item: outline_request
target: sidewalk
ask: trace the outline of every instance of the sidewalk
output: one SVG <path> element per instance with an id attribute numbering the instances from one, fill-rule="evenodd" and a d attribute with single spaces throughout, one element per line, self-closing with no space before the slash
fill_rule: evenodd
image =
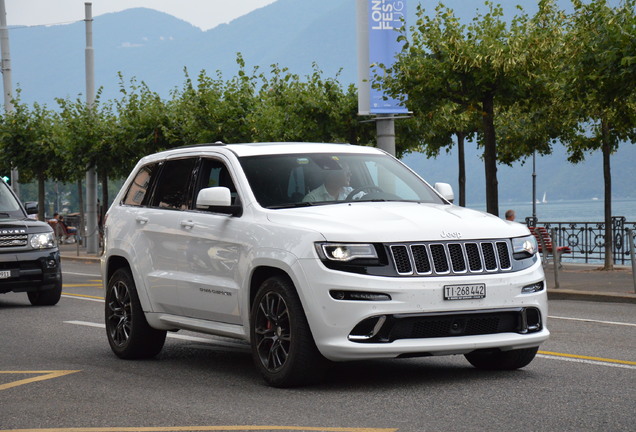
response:
<path id="1" fill-rule="evenodd" d="M 550 262 L 544 266 L 548 291 L 548 297 L 552 300 L 564 299 L 629 303 L 636 303 L 636 296 L 632 274 L 631 266 L 617 266 L 615 271 L 607 272 L 598 269 L 603 266 L 599 264 L 581 264 L 563 263 L 563 267 L 558 271 L 559 281 L 559 288 L 556 288 L 554 273 L 554 264 Z M 97 254 L 86 254 L 86 248 L 75 244 L 65 244 L 60 246 L 62 261 L 69 260 L 75 260 L 99 263 L 101 251 Z"/>
<path id="2" fill-rule="evenodd" d="M 554 264 L 550 262 L 544 266 L 549 299 L 564 299 L 587 300 L 611 302 L 636 303 L 636 296 L 631 266 L 615 266 L 615 270 L 610 272 L 601 270 L 603 264 L 577 264 L 564 262 L 558 272 L 559 288 L 556 288 L 556 284 L 554 272 Z"/>

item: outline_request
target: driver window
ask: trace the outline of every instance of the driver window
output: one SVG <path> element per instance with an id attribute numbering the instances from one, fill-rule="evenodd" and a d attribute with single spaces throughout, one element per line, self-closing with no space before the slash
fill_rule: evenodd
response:
<path id="1" fill-rule="evenodd" d="M 228 168 L 222 161 L 215 159 L 203 159 L 202 162 L 199 177 L 199 181 L 194 196 L 196 197 L 201 189 L 220 186 L 229 188 L 232 200 L 231 205 L 238 205 L 239 202 L 238 195 L 235 185 Z"/>

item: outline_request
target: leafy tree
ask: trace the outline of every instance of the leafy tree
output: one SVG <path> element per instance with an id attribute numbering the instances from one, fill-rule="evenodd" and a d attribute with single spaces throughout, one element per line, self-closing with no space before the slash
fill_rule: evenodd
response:
<path id="1" fill-rule="evenodd" d="M 138 160 L 145 155 L 170 148 L 182 144 L 172 142 L 169 137 L 172 126 L 172 121 L 167 104 L 157 93 L 152 91 L 144 82 L 139 83 L 133 78 L 126 86 L 120 73 L 120 98 L 112 102 L 113 119 L 105 124 L 114 126 L 108 136 L 112 137 L 104 142 L 105 150 L 110 151 L 109 164 L 113 169 L 112 174 L 117 178 L 128 175 Z M 111 111 L 104 113 L 111 115 Z"/>
<path id="2" fill-rule="evenodd" d="M 458 205 L 466 206 L 465 141 L 473 137 L 479 128 L 479 112 L 472 107 L 465 107 L 453 102 L 443 101 L 439 104 L 437 98 L 425 98 L 420 101 L 413 102 L 413 106 L 418 106 L 421 111 L 416 112 L 412 118 L 397 124 L 398 135 L 397 140 L 397 147 L 403 151 L 415 151 L 424 152 L 429 158 L 438 156 L 443 148 L 449 153 L 456 139 L 458 152 L 458 174 L 459 196 Z"/>
<path id="3" fill-rule="evenodd" d="M 611 220 L 612 207 L 611 170 L 610 155 L 615 152 L 621 142 L 629 140 L 633 143 L 636 138 L 636 0 L 625 0 L 616 8 L 609 7 L 606 0 L 594 0 L 586 4 L 579 0 L 573 0 L 574 10 L 568 31 L 566 47 L 571 56 L 564 71 L 566 82 L 565 88 L 571 104 L 571 112 L 578 125 L 575 129 L 562 137 L 570 152 L 570 160 L 575 162 L 583 159 L 586 152 L 601 149 L 603 157 L 605 213 L 605 270 L 613 269 L 613 244 Z"/>
<path id="4" fill-rule="evenodd" d="M 413 112 L 429 112 L 447 109 L 450 103 L 456 104 L 462 112 L 469 114 L 474 111 L 480 114 L 478 135 L 479 143 L 484 149 L 484 157 L 487 203 L 487 211 L 498 216 L 498 192 L 497 165 L 499 148 L 497 143 L 496 116 L 501 111 L 521 100 L 533 97 L 546 82 L 542 77 L 543 68 L 552 60 L 551 52 L 555 51 L 554 26 L 558 23 L 559 15 L 552 0 L 542 0 L 537 16 L 531 19 L 523 13 L 513 18 L 509 25 L 504 21 L 502 8 L 486 1 L 488 11 L 485 15 L 478 14 L 469 25 L 462 25 L 452 11 L 441 4 L 437 6 L 435 16 L 429 17 L 420 5 L 417 10 L 417 21 L 408 34 L 404 29 L 399 37 L 405 44 L 393 67 L 387 69 L 388 78 L 383 84 L 392 96 L 406 95 Z M 422 110 L 417 103 L 424 100 L 438 100 L 435 105 L 425 101 Z M 468 125 L 472 124 L 473 117 L 469 116 Z"/>
<path id="5" fill-rule="evenodd" d="M 303 141 L 326 142 L 348 142 L 354 144 L 368 144 L 372 138 L 372 125 L 360 123 L 357 114 L 357 93 L 353 85 L 344 90 L 338 80 L 338 75 L 334 78 L 323 78 L 321 70 L 314 64 L 314 72 L 303 80 L 297 75 L 289 73 L 286 69 L 280 69 L 278 65 L 273 65 L 270 78 L 261 75 L 263 84 L 259 93 L 259 102 L 256 106 L 251 117 L 255 133 L 260 141 Z"/>
<path id="6" fill-rule="evenodd" d="M 13 102 L 14 110 L 6 114 L 0 124 L 0 157 L 3 161 L 2 165 L 18 168 L 22 182 L 38 181 L 38 201 L 39 207 L 38 218 L 44 221 L 45 213 L 45 181 L 59 171 L 61 163 L 53 131 L 56 119 L 56 115 L 45 107 L 35 103 L 32 109 L 19 101 L 19 90 L 17 97 Z"/>
<path id="7" fill-rule="evenodd" d="M 102 197 L 104 203 L 108 203 L 108 176 L 114 169 L 116 174 L 121 174 L 116 168 L 117 153 L 113 146 L 114 119 L 109 106 L 101 104 L 100 98 L 102 90 L 99 90 L 94 103 L 90 106 L 80 99 L 56 99 L 60 109 L 60 126 L 58 132 L 60 139 L 60 148 L 64 151 L 65 163 L 64 168 L 65 174 L 63 180 L 77 182 L 80 208 L 80 229 L 83 230 L 84 224 L 84 204 L 82 194 L 82 181 L 88 168 L 95 168 L 102 185 L 102 190 L 106 195 Z"/>
<path id="8" fill-rule="evenodd" d="M 254 141 L 252 128 L 249 119 L 250 113 L 259 102 L 256 96 L 258 78 L 255 73 L 249 74 L 245 72 L 245 63 L 239 53 L 237 60 L 239 67 L 238 75 L 225 82 L 219 71 L 214 79 L 209 77 L 205 71 L 201 71 L 197 79 L 196 86 L 189 77 L 186 70 L 186 81 L 182 90 L 173 92 L 173 98 L 169 106 L 174 127 L 168 136 L 171 141 L 186 144 L 208 143 L 219 141 L 229 143 Z"/>

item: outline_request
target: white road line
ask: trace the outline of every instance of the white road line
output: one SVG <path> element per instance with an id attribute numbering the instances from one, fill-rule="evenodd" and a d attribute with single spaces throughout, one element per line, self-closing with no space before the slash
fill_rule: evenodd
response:
<path id="1" fill-rule="evenodd" d="M 101 274 L 92 274 L 75 272 L 63 271 L 64 276 L 65 275 L 84 276 L 99 278 L 101 278 Z"/>
<path id="2" fill-rule="evenodd" d="M 587 322 L 605 324 L 625 326 L 631 326 L 636 327 L 636 324 L 632 323 L 617 322 L 609 321 L 597 320 L 578 318 L 565 317 L 553 316 L 548 316 L 548 319 L 552 319 L 569 320 L 574 321 Z"/>
<path id="3" fill-rule="evenodd" d="M 553 360 L 567 361 L 572 362 L 589 364 L 601 366 L 615 367 L 620 368 L 632 369 L 636 369 L 636 366 L 632 365 L 623 364 L 598 361 L 585 359 L 581 359 L 565 357 L 555 356 L 551 355 L 537 354 L 536 356 L 541 358 Z"/>
<path id="4" fill-rule="evenodd" d="M 62 297 L 67 298 L 77 299 L 81 300 L 97 302 L 104 303 L 104 300 L 102 299 L 92 298 L 79 296 L 77 295 L 71 295 L 63 294 Z"/>
<path id="5" fill-rule="evenodd" d="M 248 345 L 238 342 L 235 343 L 230 341 L 224 342 L 218 341 L 216 340 L 192 336 L 176 334 L 172 333 L 168 333 L 167 337 L 175 339 L 197 342 L 205 343 L 209 344 L 218 345 L 228 346 L 237 345 L 242 347 L 246 347 Z M 64 321 L 64 323 L 92 327 L 101 328 L 105 328 L 105 324 L 81 321 L 72 321 Z"/>

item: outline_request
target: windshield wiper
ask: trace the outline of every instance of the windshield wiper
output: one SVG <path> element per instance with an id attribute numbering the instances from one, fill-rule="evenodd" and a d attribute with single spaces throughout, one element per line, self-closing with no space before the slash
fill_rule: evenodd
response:
<path id="1" fill-rule="evenodd" d="M 320 203 L 308 202 L 298 202 L 296 203 L 289 203 L 278 205 L 274 205 L 266 207 L 266 208 L 271 209 L 278 209 L 293 208 L 306 207 L 313 206 Z"/>

